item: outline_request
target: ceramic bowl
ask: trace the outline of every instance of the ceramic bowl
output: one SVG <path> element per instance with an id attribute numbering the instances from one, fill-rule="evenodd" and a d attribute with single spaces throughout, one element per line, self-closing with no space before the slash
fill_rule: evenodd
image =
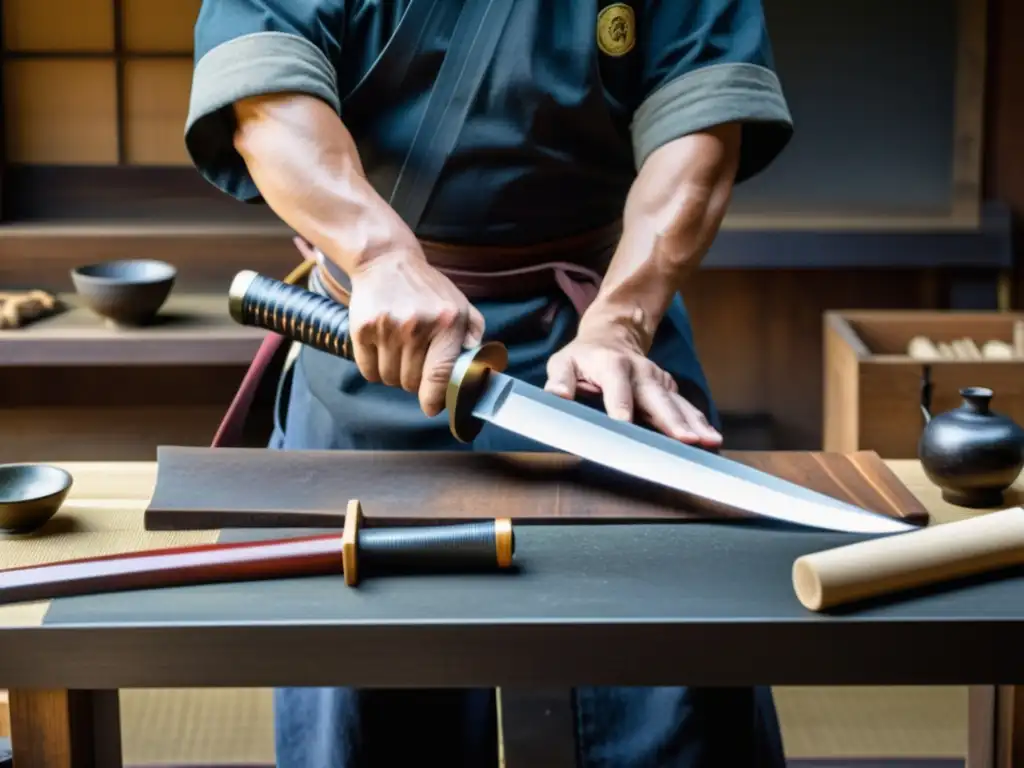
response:
<path id="1" fill-rule="evenodd" d="M 167 299 L 176 278 L 176 269 L 170 264 L 155 260 L 118 260 L 102 262 L 78 267 L 71 271 L 71 278 L 78 295 L 91 310 L 115 324 L 122 325 L 145 325 L 153 320 Z"/>
<path id="2" fill-rule="evenodd" d="M 27 533 L 39 528 L 52 518 L 63 503 L 72 485 L 72 477 L 66 470 L 50 465 L 26 463 L 22 464 L 0 464 L 0 533 L 9 534 Z"/>

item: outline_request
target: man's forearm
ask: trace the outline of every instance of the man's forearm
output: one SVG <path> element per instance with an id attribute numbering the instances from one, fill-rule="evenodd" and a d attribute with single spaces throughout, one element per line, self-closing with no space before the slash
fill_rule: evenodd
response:
<path id="1" fill-rule="evenodd" d="M 597 300 L 581 321 L 581 333 L 593 321 L 605 326 L 610 320 L 617 324 L 646 351 L 665 312 L 687 276 L 698 267 L 718 231 L 730 200 L 739 157 L 740 127 L 734 123 L 675 140 L 650 155 L 633 184 L 625 206 L 622 237 L 608 269 Z"/>
<path id="2" fill-rule="evenodd" d="M 383 253 L 393 253 L 407 245 L 410 251 L 415 251 L 415 239 L 402 220 L 368 183 L 353 139 L 335 112 L 320 100 L 304 95 L 276 94 L 243 100 L 234 105 L 237 124 L 234 142 L 263 198 L 281 219 L 351 275 Z"/>

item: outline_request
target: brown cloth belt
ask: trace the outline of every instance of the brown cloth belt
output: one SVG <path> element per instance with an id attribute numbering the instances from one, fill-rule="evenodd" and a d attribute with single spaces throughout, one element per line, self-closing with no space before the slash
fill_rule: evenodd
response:
<path id="1" fill-rule="evenodd" d="M 571 237 L 529 246 L 472 246 L 441 244 L 425 241 L 421 243 L 428 262 L 448 277 L 471 301 L 481 299 L 518 299 L 559 292 L 566 296 L 579 314 L 583 313 L 597 294 L 603 275 L 621 233 L 621 222 Z M 239 446 L 242 441 L 244 425 L 257 390 L 267 370 L 287 340 L 282 336 L 268 332 L 248 369 L 212 441 L 212 447 Z M 343 270 L 331 261 L 321 258 L 316 261 L 306 261 L 285 278 L 285 282 L 295 284 L 309 277 L 315 266 L 319 281 L 332 298 L 344 304 L 349 301 L 348 279 Z"/>

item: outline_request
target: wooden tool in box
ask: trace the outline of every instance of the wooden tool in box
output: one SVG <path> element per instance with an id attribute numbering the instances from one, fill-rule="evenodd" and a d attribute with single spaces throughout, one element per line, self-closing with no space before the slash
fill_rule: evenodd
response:
<path id="1" fill-rule="evenodd" d="M 871 449 L 886 459 L 916 458 L 918 441 L 924 424 L 922 404 L 934 415 L 959 406 L 961 388 L 983 386 L 996 392 L 999 410 L 1018 423 L 1024 423 L 1024 314 L 1007 312 L 845 311 L 824 314 L 824 450 L 845 453 Z M 940 358 L 920 353 L 922 339 L 934 347 Z M 999 357 L 985 357 L 982 350 L 995 348 L 990 342 L 999 342 Z M 948 345 L 948 353 L 939 352 L 938 345 Z"/>

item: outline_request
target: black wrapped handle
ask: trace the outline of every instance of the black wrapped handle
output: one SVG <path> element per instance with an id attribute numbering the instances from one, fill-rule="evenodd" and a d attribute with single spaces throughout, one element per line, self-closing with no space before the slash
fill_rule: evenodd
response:
<path id="1" fill-rule="evenodd" d="M 236 275 L 229 289 L 229 311 L 233 320 L 239 324 L 266 329 L 324 352 L 351 360 L 353 356 L 350 340 L 348 308 L 343 304 L 300 287 L 261 275 L 246 269 Z"/>
<path id="2" fill-rule="evenodd" d="M 359 532 L 357 545 L 360 567 L 363 571 L 386 572 L 475 570 L 493 570 L 501 565 L 500 520 L 395 529 L 383 528 L 364 529 Z M 514 552 L 514 537 L 510 542 L 510 552 Z"/>
<path id="3" fill-rule="evenodd" d="M 351 500 L 347 506 L 342 544 L 344 578 L 348 585 L 355 587 L 364 571 L 372 574 L 421 572 L 488 571 L 511 568 L 515 550 L 515 539 L 511 520 L 507 518 L 454 524 L 392 528 L 363 528 L 363 515 L 359 500 Z"/>
<path id="4" fill-rule="evenodd" d="M 235 276 L 229 289 L 229 314 L 235 322 L 272 331 L 288 339 L 336 356 L 355 361 L 351 343 L 348 308 L 335 300 L 246 269 Z M 461 354 L 456 362 L 447 388 L 445 407 L 448 412 L 450 432 L 461 442 L 471 442 L 480 431 L 483 422 L 472 414 L 472 409 L 486 383 L 490 371 L 504 371 L 508 361 L 507 351 L 502 343 L 490 341 Z"/>

